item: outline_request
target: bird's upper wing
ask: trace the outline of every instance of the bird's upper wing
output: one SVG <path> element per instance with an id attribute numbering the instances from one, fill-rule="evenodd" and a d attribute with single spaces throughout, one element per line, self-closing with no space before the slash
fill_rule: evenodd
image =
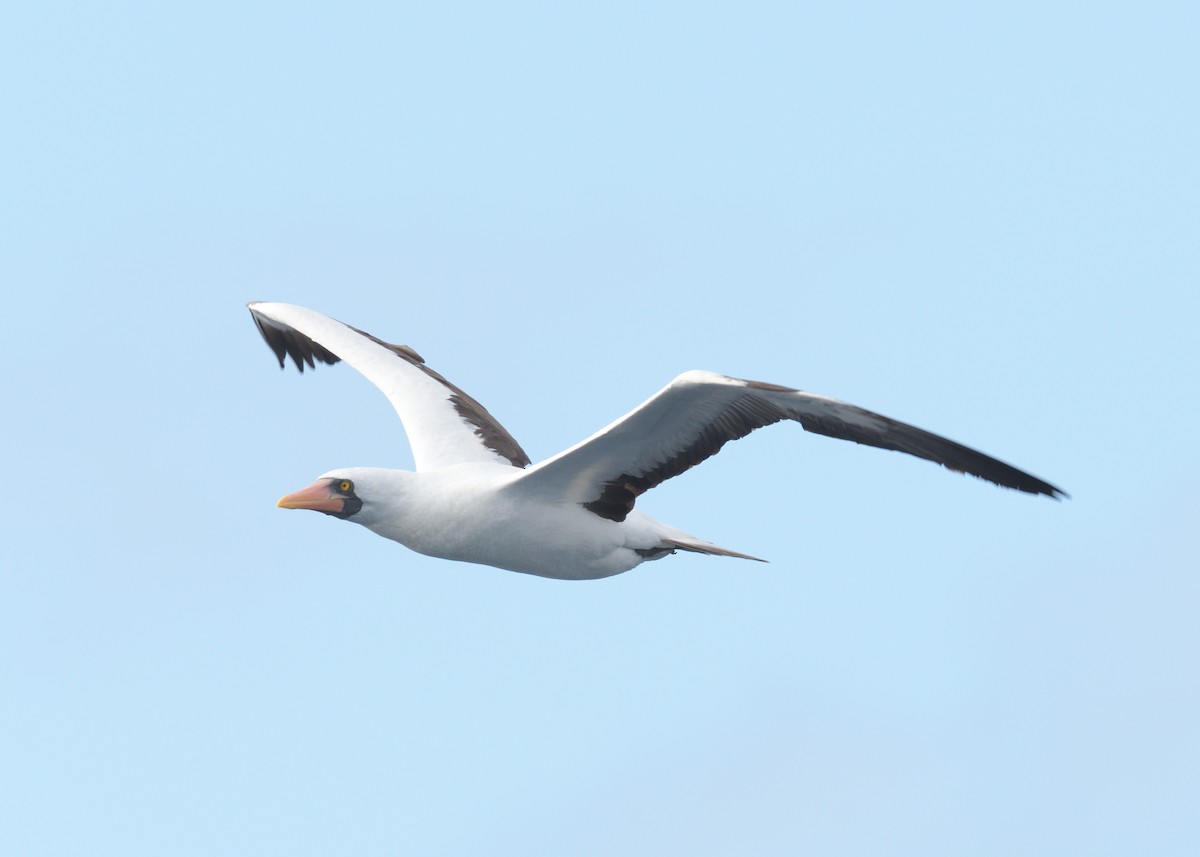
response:
<path id="1" fill-rule="evenodd" d="M 742 380 L 707 372 L 693 371 L 681 375 L 635 410 L 575 446 L 531 468 L 511 484 L 508 489 L 580 503 L 599 516 L 617 521 L 625 520 L 639 495 L 715 454 L 726 442 L 740 438 L 756 429 L 787 419 L 798 421 L 808 431 L 886 449 L 902 451 L 1010 488 L 1057 498 L 1062 490 L 1007 464 L 942 437 L 844 402 L 773 384 Z"/>
<path id="2" fill-rule="evenodd" d="M 408 346 L 390 344 L 307 308 L 282 303 L 254 302 L 247 305 L 262 335 L 283 367 L 288 354 L 302 373 L 306 364 L 314 369 L 316 360 L 331 365 L 342 359 L 365 376 L 386 395 L 400 418 L 409 439 L 417 470 L 430 470 L 466 462 L 489 462 L 525 467 L 530 461 L 520 446 L 482 405 L 424 364 L 423 359 Z"/>

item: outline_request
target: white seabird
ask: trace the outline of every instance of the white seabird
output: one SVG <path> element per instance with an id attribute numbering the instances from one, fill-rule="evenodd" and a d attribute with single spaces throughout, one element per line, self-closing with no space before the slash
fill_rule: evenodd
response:
<path id="1" fill-rule="evenodd" d="M 281 498 L 279 507 L 315 510 L 357 523 L 423 554 L 560 579 L 594 579 L 614 575 L 680 550 L 711 555 L 758 559 L 699 539 L 633 509 L 639 495 L 715 454 L 727 442 L 782 420 L 795 420 L 807 431 L 913 455 L 1009 488 L 1057 498 L 1066 494 L 1047 482 L 958 443 L 845 402 L 783 386 L 698 371 L 685 372 L 633 411 L 571 448 L 534 465 L 516 441 L 481 404 L 430 368 L 411 347 L 391 344 L 307 308 L 282 303 L 254 302 L 247 304 L 259 330 L 283 367 L 289 354 L 298 369 L 346 361 L 385 393 L 401 420 L 412 448 L 416 472 L 366 467 L 332 469 L 307 488 Z"/>

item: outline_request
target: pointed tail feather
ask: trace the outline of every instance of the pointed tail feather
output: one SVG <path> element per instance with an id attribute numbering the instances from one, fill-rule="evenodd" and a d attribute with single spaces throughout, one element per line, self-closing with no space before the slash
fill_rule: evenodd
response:
<path id="1" fill-rule="evenodd" d="M 763 562 L 769 562 L 764 559 L 720 547 L 716 545 L 696 539 L 670 538 L 663 538 L 663 544 L 675 549 L 709 555 L 730 557 Z"/>

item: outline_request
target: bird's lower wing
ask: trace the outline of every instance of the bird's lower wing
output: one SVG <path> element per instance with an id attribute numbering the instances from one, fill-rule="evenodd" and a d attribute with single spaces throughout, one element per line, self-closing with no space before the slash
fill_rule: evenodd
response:
<path id="1" fill-rule="evenodd" d="M 759 428 L 784 420 L 798 421 L 806 431 L 910 454 L 1018 491 L 1058 497 L 1062 490 L 1003 462 L 945 438 L 844 402 L 778 385 L 742 380 L 707 372 L 694 371 L 683 374 L 635 410 L 570 449 L 527 470 L 509 489 L 579 503 L 602 518 L 624 521 L 639 495 L 715 454 L 725 443 L 742 437 Z"/>

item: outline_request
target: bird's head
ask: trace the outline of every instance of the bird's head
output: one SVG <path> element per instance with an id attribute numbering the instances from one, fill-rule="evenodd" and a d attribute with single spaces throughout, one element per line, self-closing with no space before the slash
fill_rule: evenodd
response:
<path id="1" fill-rule="evenodd" d="M 361 525 L 387 538 L 409 544 L 412 527 L 422 527 L 424 519 L 421 513 L 423 502 L 413 487 L 417 474 L 388 468 L 359 467 L 334 470 L 323 474 L 312 484 L 279 500 L 277 504 L 280 508 L 313 510 Z"/>
<path id="2" fill-rule="evenodd" d="M 277 507 L 289 509 L 308 509 L 344 519 L 352 518 L 362 510 L 364 502 L 358 493 L 358 486 L 349 473 L 331 472 L 317 479 L 314 483 L 305 488 L 285 496 L 278 501 Z"/>
<path id="3" fill-rule="evenodd" d="M 415 474 L 399 470 L 369 467 L 354 467 L 330 471 L 322 475 L 310 486 L 282 497 L 276 505 L 281 508 L 314 510 L 375 529 L 379 525 L 406 515 L 412 510 L 410 483 Z"/>

